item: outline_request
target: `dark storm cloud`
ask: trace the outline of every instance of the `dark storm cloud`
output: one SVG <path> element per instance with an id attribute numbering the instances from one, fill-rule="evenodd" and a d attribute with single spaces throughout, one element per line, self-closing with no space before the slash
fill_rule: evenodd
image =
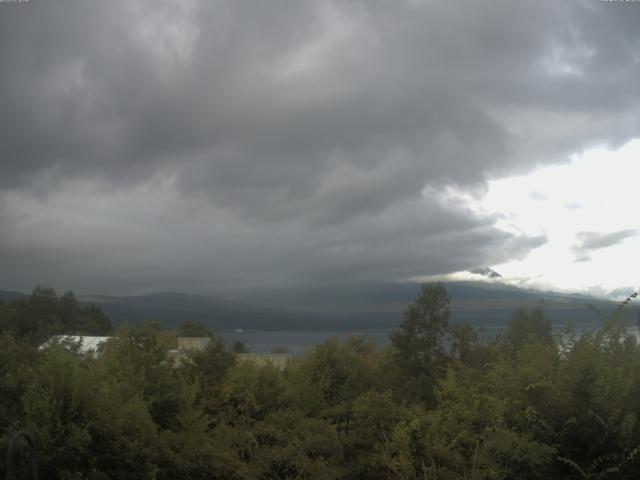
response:
<path id="1" fill-rule="evenodd" d="M 80 282 L 83 291 L 118 290 L 123 285 L 136 290 L 155 290 L 173 288 L 221 290 L 268 286 L 285 287 L 304 284 L 337 283 L 415 277 L 425 273 L 440 274 L 463 269 L 468 264 L 495 263 L 523 256 L 531 249 L 544 243 L 544 238 L 517 237 L 495 230 L 492 218 L 472 217 L 459 206 L 444 203 L 434 197 L 398 204 L 378 215 L 356 217 L 340 224 L 323 224 L 310 227 L 296 219 L 275 224 L 262 222 L 245 223 L 228 214 L 216 212 L 214 207 L 156 192 L 142 191 L 133 195 L 133 202 L 147 206 L 126 209 L 131 197 L 116 198 L 108 207 L 104 205 L 108 195 L 85 198 L 73 215 L 59 213 L 77 198 L 76 193 L 51 197 L 45 202 L 36 199 L 27 205 L 19 205 L 20 199 L 11 200 L 13 230 L 4 243 L 6 272 L 11 272 L 11 281 L 18 285 L 30 285 L 34 278 L 43 283 L 58 284 L 62 278 Z M 91 219 L 97 213 L 101 218 L 116 219 L 111 225 Z M 36 212 L 26 219 L 23 212 Z"/>
<path id="2" fill-rule="evenodd" d="M 618 144 L 638 134 L 638 59 L 640 8 L 593 1 L 460 3 L 452 2 L 303 2 L 171 1 L 33 1 L 0 5 L 0 165 L 0 259 L 11 262 L 11 274 L 0 280 L 23 277 L 23 283 L 39 282 L 37 262 L 48 264 L 54 283 L 88 281 L 79 271 L 91 269 L 108 272 L 90 281 L 98 288 L 121 284 L 143 289 L 157 281 L 167 286 L 215 283 L 387 278 L 452 272 L 523 255 L 545 239 L 512 236 L 493 227 L 494 219 L 477 215 L 445 200 L 446 186 L 479 194 L 488 178 L 529 170 L 539 163 L 565 161 L 568 154 L 599 143 Z M 106 208 L 96 200 L 122 208 Z"/>

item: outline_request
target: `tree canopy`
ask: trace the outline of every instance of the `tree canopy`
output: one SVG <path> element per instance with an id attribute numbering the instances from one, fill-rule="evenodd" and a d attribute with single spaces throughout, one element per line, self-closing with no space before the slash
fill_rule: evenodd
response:
<path id="1" fill-rule="evenodd" d="M 449 296 L 440 284 L 425 285 L 415 303 L 409 306 L 388 347 L 381 349 L 366 337 L 327 340 L 296 359 L 285 371 L 235 361 L 233 350 L 214 334 L 208 346 L 177 365 L 169 360 L 170 337 L 155 324 L 120 328 L 97 357 L 57 346 L 42 351 L 23 340 L 38 332 L 38 321 L 27 329 L 7 328 L 0 335 L 0 451 L 4 451 L 10 434 L 23 427 L 34 434 L 40 453 L 41 477 L 49 479 L 424 479 L 636 479 L 640 470 L 640 347 L 625 329 L 612 323 L 591 334 L 577 335 L 569 329 L 554 337 L 542 310 L 517 310 L 504 335 L 481 341 L 472 327 L 449 323 Z M 43 290 L 27 302 L 42 317 L 58 323 L 63 315 L 60 298 Z M 8 310 L 27 307 L 11 303 Z M 6 303 L 0 309 L 6 319 Z"/>
<path id="2" fill-rule="evenodd" d="M 79 302 L 73 292 L 67 292 L 60 296 L 52 289 L 39 286 L 34 289 L 29 297 L 15 300 L 0 305 L 0 332 L 4 332 L 37 345 L 42 343 L 53 335 L 61 334 L 70 335 L 106 335 L 112 331 L 111 321 L 97 306 Z"/>

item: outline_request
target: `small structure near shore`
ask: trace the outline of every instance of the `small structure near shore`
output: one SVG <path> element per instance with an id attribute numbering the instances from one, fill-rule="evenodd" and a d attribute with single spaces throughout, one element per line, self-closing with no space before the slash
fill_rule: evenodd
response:
<path id="1" fill-rule="evenodd" d="M 245 362 L 252 363 L 259 367 L 263 367 L 270 365 L 281 371 L 285 370 L 289 365 L 292 359 L 292 355 L 288 354 L 263 354 L 245 353 L 235 354 L 239 362 Z"/>
<path id="2" fill-rule="evenodd" d="M 71 350 L 84 354 L 90 354 L 97 358 L 101 354 L 103 346 L 107 341 L 114 337 L 106 336 L 94 336 L 72 335 L 54 335 L 41 345 L 40 344 L 39 351 L 55 345 L 62 345 Z"/>
<path id="3" fill-rule="evenodd" d="M 292 359 L 292 355 L 288 354 L 268 354 L 246 353 L 236 353 L 236 359 L 241 363 L 251 363 L 258 367 L 265 367 L 270 365 L 279 370 L 283 371 L 288 367 Z M 173 358 L 176 365 L 180 365 L 186 357 L 189 351 L 201 351 L 205 349 L 211 340 L 210 337 L 177 337 L 177 349 L 170 350 L 169 354 Z"/>
<path id="4" fill-rule="evenodd" d="M 40 351 L 54 345 L 62 345 L 71 350 L 79 353 L 92 355 L 97 358 L 101 353 L 103 346 L 107 341 L 115 337 L 105 336 L 56 335 L 54 335 L 39 347 Z M 189 352 L 204 350 L 211 341 L 211 337 L 177 337 L 177 348 L 169 350 L 168 354 L 169 358 L 173 360 L 175 366 L 180 366 L 187 356 Z M 292 355 L 288 354 L 272 354 L 240 353 L 235 355 L 238 362 L 245 363 L 251 363 L 258 367 L 263 367 L 270 365 L 280 370 L 286 370 L 292 359 Z"/>

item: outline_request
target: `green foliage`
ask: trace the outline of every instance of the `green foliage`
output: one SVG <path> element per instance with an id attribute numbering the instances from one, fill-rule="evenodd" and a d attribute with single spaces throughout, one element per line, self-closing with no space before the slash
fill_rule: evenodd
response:
<path id="1" fill-rule="evenodd" d="M 474 355 L 478 349 L 478 335 L 474 328 L 467 324 L 457 323 L 449 327 L 450 344 L 450 352 L 453 357 L 458 359 L 466 365 L 474 365 L 478 359 L 478 354 Z"/>
<path id="2" fill-rule="evenodd" d="M 72 292 L 68 292 L 59 297 L 53 289 L 37 286 L 28 298 L 15 300 L 6 304 L 0 304 L 0 332 L 4 331 L 35 345 L 39 345 L 54 335 L 60 334 L 69 335 L 106 335 L 112 330 L 111 323 L 108 317 L 96 306 L 80 304 Z"/>
<path id="3" fill-rule="evenodd" d="M 442 286 L 428 283 L 407 312 L 389 347 L 382 350 L 367 338 L 330 339 L 298 358 L 284 371 L 236 361 L 234 353 L 215 335 L 204 350 L 191 352 L 175 362 L 175 336 L 152 323 L 119 329 L 97 358 L 59 344 L 45 350 L 35 349 L 33 340 L 65 319 L 81 317 L 82 308 L 69 293 L 60 298 L 44 288 L 25 303 L 0 304 L 0 316 L 4 333 L 0 333 L 0 447 L 5 450 L 10 433 L 24 427 L 36 435 L 43 479 L 252 479 L 560 479 L 637 478 L 640 470 L 640 348 L 616 320 L 595 333 L 578 336 L 569 328 L 555 340 L 541 310 L 517 310 L 506 333 L 496 341 L 480 342 L 476 332 L 467 325 L 448 325 L 449 297 Z M 18 313 L 28 320 L 35 311 L 44 321 L 26 324 L 22 330 L 12 323 Z"/>
<path id="4" fill-rule="evenodd" d="M 451 312 L 450 307 L 450 298 L 443 284 L 439 283 L 428 283 L 422 285 L 422 289 L 415 302 L 406 309 L 399 329 L 390 334 L 390 339 L 396 350 L 396 360 L 405 378 L 405 394 L 411 398 L 417 398 L 429 404 L 433 403 L 433 394 L 436 382 L 443 375 L 442 361 L 444 354 L 442 341 L 446 333 Z"/>
<path id="5" fill-rule="evenodd" d="M 520 350 L 523 346 L 536 343 L 550 344 L 554 342 L 552 331 L 551 323 L 544 318 L 544 312 L 541 306 L 529 311 L 520 306 L 514 313 L 511 321 L 504 335 L 504 342 L 511 350 Z"/>
<path id="6" fill-rule="evenodd" d="M 20 344 L 10 335 L 0 334 L 0 430 L 9 427 L 19 427 L 15 423 L 21 412 L 20 399 L 27 387 L 30 380 L 32 367 L 38 354 L 32 349 Z"/>
<path id="7" fill-rule="evenodd" d="M 222 396 L 224 378 L 236 362 L 235 356 L 229 352 L 221 339 L 214 336 L 203 351 L 190 351 L 177 370 L 189 382 L 196 386 L 196 399 L 203 411 L 214 414 L 219 410 Z M 216 423 L 212 417 L 211 424 Z"/>
<path id="8" fill-rule="evenodd" d="M 232 346 L 232 351 L 235 353 L 248 353 L 249 350 L 243 341 L 237 340 Z"/>
<path id="9" fill-rule="evenodd" d="M 177 331 L 177 336 L 188 337 L 209 337 L 213 335 L 213 332 L 207 327 L 198 323 L 188 320 L 182 322 Z"/>
<path id="10" fill-rule="evenodd" d="M 40 449 L 41 468 L 44 478 L 71 478 L 74 474 L 88 475 L 92 472 L 103 472 L 112 478 L 152 478 L 155 461 L 153 446 L 156 430 L 141 394 L 134 386 L 109 374 L 90 358 L 79 358 L 61 348 L 52 348 L 42 355 L 36 366 L 32 381 L 22 398 L 24 412 L 23 425 L 34 434 Z"/>

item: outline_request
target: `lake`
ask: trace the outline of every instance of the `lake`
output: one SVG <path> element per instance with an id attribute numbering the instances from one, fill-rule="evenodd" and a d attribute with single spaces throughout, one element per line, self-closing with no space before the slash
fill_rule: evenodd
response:
<path id="1" fill-rule="evenodd" d="M 342 331 L 260 331 L 232 332 L 221 332 L 217 334 L 229 345 L 237 341 L 242 341 L 252 353 L 270 353 L 274 347 L 285 347 L 291 355 L 298 356 L 304 354 L 306 350 L 324 342 L 329 338 L 334 337 L 343 340 L 350 336 L 364 336 L 374 339 L 379 347 L 384 346 L 388 343 L 388 336 L 390 329 L 382 330 Z"/>
<path id="2" fill-rule="evenodd" d="M 229 345 L 237 341 L 242 341 L 252 353 L 271 353 L 274 347 L 285 347 L 289 353 L 295 356 L 301 355 L 314 346 L 320 344 L 333 337 L 343 340 L 350 336 L 363 336 L 373 339 L 379 347 L 385 347 L 389 342 L 388 336 L 392 329 L 373 329 L 369 330 L 349 331 L 257 331 L 231 332 L 221 332 L 217 334 Z M 480 329 L 481 336 L 488 337 L 496 335 L 504 331 L 505 326 L 491 326 Z M 575 330 L 578 335 L 588 331 L 593 331 L 600 327 L 600 324 L 595 323 L 591 324 L 576 325 Z M 564 324 L 554 324 L 553 329 L 554 333 L 560 332 L 564 328 Z M 633 327 L 628 330 L 640 341 L 640 336 L 637 328 Z"/>

